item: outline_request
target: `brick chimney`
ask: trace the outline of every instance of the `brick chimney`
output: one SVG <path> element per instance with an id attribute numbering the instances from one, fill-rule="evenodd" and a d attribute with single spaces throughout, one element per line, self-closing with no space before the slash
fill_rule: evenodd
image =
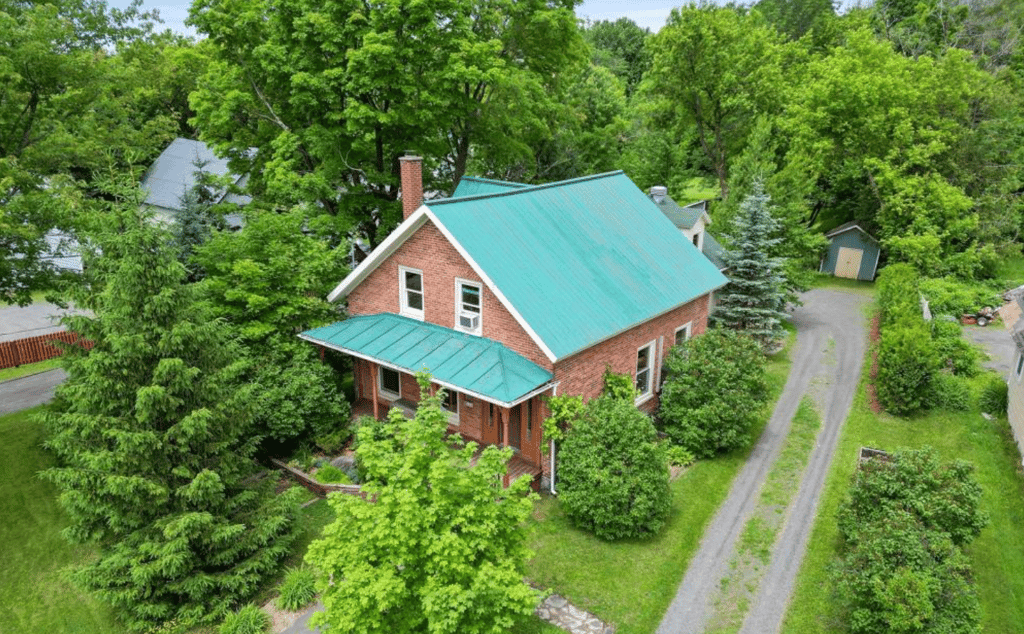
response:
<path id="1" fill-rule="evenodd" d="M 421 205 L 423 200 L 422 179 L 422 158 L 414 155 L 411 151 L 404 156 L 400 158 L 401 184 L 401 196 L 403 208 L 403 220 L 409 218 Z"/>

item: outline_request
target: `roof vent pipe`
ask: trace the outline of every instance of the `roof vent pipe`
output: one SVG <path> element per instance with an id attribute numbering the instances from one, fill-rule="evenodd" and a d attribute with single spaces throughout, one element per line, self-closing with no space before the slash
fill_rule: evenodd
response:
<path id="1" fill-rule="evenodd" d="M 654 202 L 658 204 L 662 203 L 667 195 L 667 186 L 653 186 L 650 190 L 650 195 Z"/>

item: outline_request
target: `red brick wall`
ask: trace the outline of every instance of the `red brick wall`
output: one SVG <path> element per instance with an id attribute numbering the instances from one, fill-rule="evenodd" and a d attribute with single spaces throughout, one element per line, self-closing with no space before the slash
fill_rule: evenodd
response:
<path id="1" fill-rule="evenodd" d="M 638 349 L 652 340 L 656 341 L 654 365 L 655 390 L 660 380 L 660 369 L 665 355 L 674 342 L 675 330 L 688 322 L 692 322 L 691 337 L 703 333 L 707 326 L 708 308 L 708 296 L 704 296 L 570 357 L 557 361 L 554 371 L 555 380 L 560 382 L 558 394 L 580 394 L 586 400 L 596 397 L 602 389 L 602 378 L 606 365 L 610 365 L 613 372 L 636 376 L 636 357 Z M 640 409 L 651 414 L 657 409 L 658 399 L 656 395 L 641 404 Z"/>
<path id="2" fill-rule="evenodd" d="M 348 308 L 351 315 L 375 314 L 385 312 L 399 314 L 399 265 L 423 271 L 425 321 L 449 328 L 455 327 L 455 278 L 480 283 L 481 281 L 469 265 L 434 225 L 429 221 L 378 267 L 348 297 Z M 482 336 L 498 341 L 550 372 L 552 365 L 537 345 L 488 288 L 481 283 L 483 289 L 482 308 Z"/>

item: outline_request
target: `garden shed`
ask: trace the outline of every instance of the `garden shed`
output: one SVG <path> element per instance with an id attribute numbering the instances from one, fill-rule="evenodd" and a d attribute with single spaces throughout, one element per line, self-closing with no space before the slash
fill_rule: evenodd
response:
<path id="1" fill-rule="evenodd" d="M 829 241 L 829 248 L 821 263 L 819 271 L 832 274 L 838 277 L 868 281 L 874 280 L 880 254 L 880 246 L 878 241 L 859 226 L 855 220 L 838 226 L 826 234 Z"/>

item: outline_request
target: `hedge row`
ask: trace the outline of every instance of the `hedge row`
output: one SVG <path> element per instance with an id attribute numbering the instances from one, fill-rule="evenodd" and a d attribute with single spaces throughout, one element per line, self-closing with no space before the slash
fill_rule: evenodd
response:
<path id="1" fill-rule="evenodd" d="M 932 322 L 926 322 L 923 317 L 921 303 L 921 288 L 931 284 L 931 280 L 923 279 L 910 264 L 895 264 L 886 267 L 878 276 L 881 340 L 879 346 L 876 384 L 879 401 L 891 414 L 904 415 L 934 407 L 965 410 L 969 405 L 969 396 L 964 382 L 954 377 L 975 375 L 978 371 L 978 354 L 971 345 L 962 338 L 959 324 L 938 318 Z"/>

